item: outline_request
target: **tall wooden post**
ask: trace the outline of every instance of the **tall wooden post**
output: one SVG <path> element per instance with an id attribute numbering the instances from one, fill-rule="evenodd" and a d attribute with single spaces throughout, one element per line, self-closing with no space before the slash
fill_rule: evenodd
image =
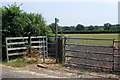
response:
<path id="1" fill-rule="evenodd" d="M 114 48 L 115 44 L 115 39 L 113 39 L 113 65 L 112 70 L 115 71 L 115 66 L 114 62 L 115 64 L 115 59 L 114 54 L 115 56 L 114 50 L 115 52 Z"/>
<path id="2" fill-rule="evenodd" d="M 58 59 L 60 64 L 61 62 L 61 64 L 65 62 L 64 58 L 65 60 L 64 55 L 64 39 L 65 38 L 61 37 L 59 38 L 58 39 Z"/>
<path id="3" fill-rule="evenodd" d="M 31 56 L 31 45 L 32 47 L 31 42 L 31 36 L 29 34 L 28 41 L 28 52 Z"/>
<path id="4" fill-rule="evenodd" d="M 9 61 L 8 49 L 7 41 L 7 37 L 6 40 L 6 51 L 7 61 Z"/>
<path id="5" fill-rule="evenodd" d="M 57 22 L 57 18 L 55 18 L 55 28 L 56 32 L 55 37 L 55 45 L 56 49 L 55 47 L 56 52 L 55 50 L 56 54 L 56 63 L 58 63 L 58 31 Z"/>

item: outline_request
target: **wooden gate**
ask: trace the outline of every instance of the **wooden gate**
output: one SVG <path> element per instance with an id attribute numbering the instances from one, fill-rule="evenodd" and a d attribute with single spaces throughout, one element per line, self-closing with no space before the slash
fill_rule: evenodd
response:
<path id="1" fill-rule="evenodd" d="M 30 44 L 29 41 L 28 37 L 7 37 L 6 40 L 6 49 L 7 57 L 7 61 L 9 61 L 9 57 L 12 56 L 21 55 L 25 54 L 25 50 L 27 50 L 29 46 L 30 47 L 35 49 L 39 49 L 38 50 L 41 55 L 43 55 L 44 58 L 48 56 L 48 50 L 47 41 L 47 37 L 45 36 L 31 36 L 30 40 Z"/>

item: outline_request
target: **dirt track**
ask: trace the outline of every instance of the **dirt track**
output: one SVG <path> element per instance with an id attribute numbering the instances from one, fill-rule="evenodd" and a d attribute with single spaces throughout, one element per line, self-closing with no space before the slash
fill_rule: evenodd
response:
<path id="1" fill-rule="evenodd" d="M 84 71 L 76 72 L 70 69 L 71 68 L 61 67 L 57 67 L 51 66 L 51 64 L 47 66 L 49 68 L 42 68 L 38 67 L 35 65 L 28 66 L 24 68 L 19 69 L 13 68 L 6 66 L 0 66 L 1 69 L 2 67 L 2 78 L 71 78 L 69 79 L 74 78 L 119 78 L 119 76 L 114 74 L 99 73 Z"/>

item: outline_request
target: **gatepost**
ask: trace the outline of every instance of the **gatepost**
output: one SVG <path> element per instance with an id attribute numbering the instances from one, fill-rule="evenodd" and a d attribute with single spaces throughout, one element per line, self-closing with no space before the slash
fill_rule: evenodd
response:
<path id="1" fill-rule="evenodd" d="M 58 40 L 58 59 L 59 63 L 63 64 L 65 62 L 64 51 L 64 44 L 65 38 L 63 37 L 59 37 Z"/>

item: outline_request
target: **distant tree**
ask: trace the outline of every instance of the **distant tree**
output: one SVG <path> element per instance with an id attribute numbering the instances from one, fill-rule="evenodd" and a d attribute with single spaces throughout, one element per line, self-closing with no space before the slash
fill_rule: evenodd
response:
<path id="1" fill-rule="evenodd" d="M 67 29 L 67 31 L 72 29 L 68 26 L 61 26 L 62 31 L 66 31 Z"/>
<path id="2" fill-rule="evenodd" d="M 52 23 L 47 26 L 53 31 L 51 32 L 55 34 L 56 31 L 55 24 L 56 23 Z M 59 31 L 61 32 L 62 30 L 60 26 L 58 25 L 57 24 L 58 30 Z"/>
<path id="3" fill-rule="evenodd" d="M 70 27 L 68 26 L 64 26 L 65 31 L 66 30 L 70 30 Z"/>
<path id="4" fill-rule="evenodd" d="M 50 27 L 53 33 L 55 34 L 55 23 L 52 23 L 47 26 Z"/>
<path id="5" fill-rule="evenodd" d="M 94 28 L 94 30 L 99 30 L 99 26 L 95 25 Z"/>
<path id="6" fill-rule="evenodd" d="M 88 30 L 94 30 L 94 26 L 90 25 L 88 28 Z"/>
<path id="7" fill-rule="evenodd" d="M 76 27 L 74 26 L 70 26 L 70 30 L 72 31 L 76 30 Z"/>
<path id="8" fill-rule="evenodd" d="M 116 24 L 116 25 L 117 28 L 115 29 L 120 30 L 120 24 Z"/>
<path id="9" fill-rule="evenodd" d="M 112 25 L 109 23 L 105 23 L 104 26 L 104 30 L 112 30 Z"/>
<path id="10" fill-rule="evenodd" d="M 83 25 L 79 24 L 76 26 L 76 30 L 84 30 L 85 28 Z"/>

